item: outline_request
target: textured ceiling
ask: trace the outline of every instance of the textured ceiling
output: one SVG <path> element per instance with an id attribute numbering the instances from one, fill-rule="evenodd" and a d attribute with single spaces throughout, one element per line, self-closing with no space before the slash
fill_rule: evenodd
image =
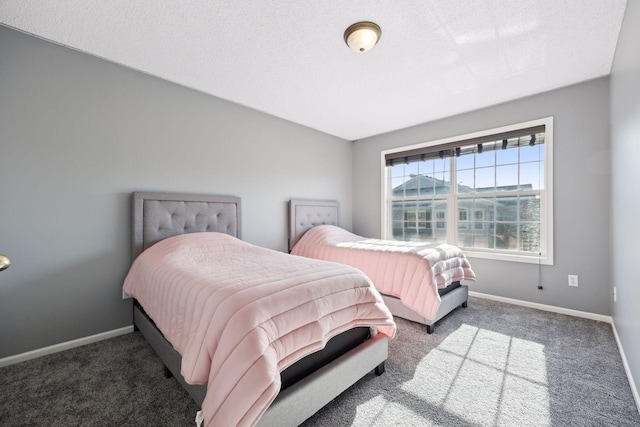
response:
<path id="1" fill-rule="evenodd" d="M 165 0 L 1 0 L 0 23 L 25 32 L 134 69 L 349 140 L 355 140 L 608 75 L 610 71 L 627 0 L 389 0 L 328 0 L 320 1 L 198 0 L 173 1 Z M 352 52 L 343 42 L 343 32 L 351 23 L 364 20 L 374 21 L 383 29 L 380 43 L 366 55 Z"/>

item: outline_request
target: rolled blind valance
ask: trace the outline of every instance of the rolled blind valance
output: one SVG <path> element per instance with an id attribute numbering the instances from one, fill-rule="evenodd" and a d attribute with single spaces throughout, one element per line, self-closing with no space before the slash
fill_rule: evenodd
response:
<path id="1" fill-rule="evenodd" d="M 392 166 L 397 164 L 414 162 L 462 155 L 477 152 L 481 153 L 487 151 L 511 148 L 526 145 L 536 145 L 544 143 L 545 124 L 526 128 L 451 142 L 437 145 L 423 147 L 410 150 L 390 153 L 385 154 L 385 161 L 387 166 Z"/>

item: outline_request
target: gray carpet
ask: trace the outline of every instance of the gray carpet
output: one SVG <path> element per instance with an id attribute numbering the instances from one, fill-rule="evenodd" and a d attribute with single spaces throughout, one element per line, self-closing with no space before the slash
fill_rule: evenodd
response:
<path id="1" fill-rule="evenodd" d="M 369 374 L 306 422 L 305 427 L 324 426 L 640 426 L 640 419 L 610 325 L 471 297 L 468 309 L 460 308 L 440 322 L 432 335 L 427 335 L 423 326 L 397 318 L 399 334 L 391 341 L 387 372 L 379 377 Z M 134 333 L 0 369 L 0 426 L 193 426 L 197 407 L 174 379 L 164 379 L 161 363 L 139 333 Z"/>

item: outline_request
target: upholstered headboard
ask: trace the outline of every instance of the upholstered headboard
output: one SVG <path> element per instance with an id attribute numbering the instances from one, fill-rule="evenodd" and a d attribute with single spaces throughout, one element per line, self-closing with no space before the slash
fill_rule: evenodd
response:
<path id="1" fill-rule="evenodd" d="M 173 236 L 187 233 L 208 231 L 225 233 L 241 239 L 241 227 L 240 214 L 241 198 L 233 196 L 222 196 L 176 193 L 134 192 L 132 196 L 132 259 L 136 258 L 142 251 L 159 241 Z"/>
<path id="2" fill-rule="evenodd" d="M 314 226 L 326 224 L 339 226 L 339 202 L 335 201 L 292 200 L 289 200 L 289 252 L 291 250 L 306 231 Z"/>

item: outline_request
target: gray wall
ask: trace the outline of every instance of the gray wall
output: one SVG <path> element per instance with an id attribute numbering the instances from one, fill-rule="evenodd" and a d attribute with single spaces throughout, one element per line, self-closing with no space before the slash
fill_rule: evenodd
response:
<path id="1" fill-rule="evenodd" d="M 604 78 L 457 116 L 358 141 L 354 145 L 353 164 L 354 174 L 353 223 L 354 233 L 374 237 L 380 236 L 381 198 L 381 185 L 380 154 L 382 150 L 450 137 L 550 116 L 554 116 L 554 265 L 540 267 L 544 291 L 537 290 L 539 265 L 471 258 L 478 280 L 470 289 L 477 292 L 605 315 L 610 315 L 610 300 L 609 209 L 608 205 L 610 186 L 609 159 L 609 79 Z M 567 274 L 579 274 L 579 288 L 567 286 Z"/>
<path id="2" fill-rule="evenodd" d="M 287 250 L 287 199 L 292 198 L 315 198 L 338 199 L 342 205 L 342 224 L 351 227 L 352 178 L 351 169 L 352 143 L 142 74 L 125 68 L 0 26 L 0 252 L 12 258 L 12 266 L 0 274 L 0 358 L 126 326 L 131 324 L 131 302 L 121 300 L 121 284 L 130 263 L 130 192 L 137 190 L 186 192 L 236 195 L 243 198 L 243 238 L 249 242 L 283 251 Z"/>
<path id="3" fill-rule="evenodd" d="M 612 240 L 612 263 L 613 283 L 617 289 L 617 301 L 611 303 L 614 322 L 636 385 L 640 379 L 640 288 L 637 271 L 640 237 L 639 223 L 640 219 L 640 55 L 638 49 L 638 40 L 640 40 L 640 1 L 628 1 L 611 76 L 612 177 L 611 206 Z M 639 395 L 635 397 L 640 406 Z"/>

